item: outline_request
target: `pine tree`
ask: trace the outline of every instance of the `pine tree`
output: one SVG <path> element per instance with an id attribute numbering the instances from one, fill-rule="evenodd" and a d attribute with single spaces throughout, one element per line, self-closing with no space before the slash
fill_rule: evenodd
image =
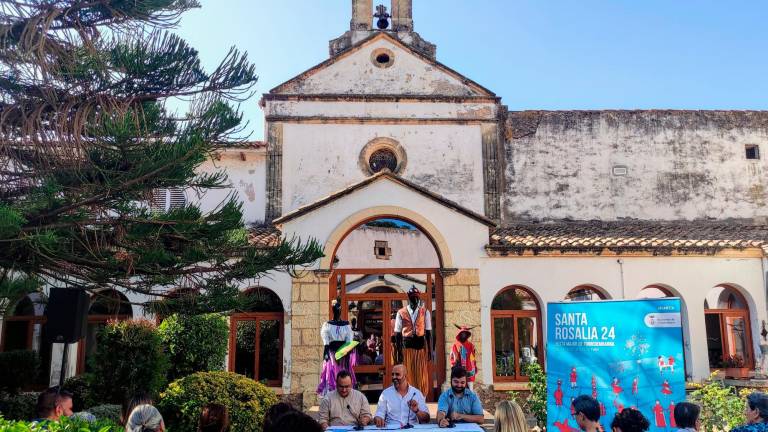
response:
<path id="1" fill-rule="evenodd" d="M 0 301 L 0 314 L 4 304 L 43 284 L 94 291 L 107 286 L 149 295 L 149 305 L 182 308 L 188 312 L 230 310 L 239 304 L 235 281 L 257 277 L 272 269 L 291 271 L 323 255 L 316 241 L 282 240 L 268 247 L 249 244 L 240 204 L 232 195 L 209 213 L 192 204 L 160 212 L 150 206 L 153 191 L 177 188 L 200 191 L 227 186 L 225 172 L 199 172 L 200 165 L 218 152 L 241 141 L 241 115 L 235 106 L 250 97 L 257 77 L 245 54 L 232 48 L 210 74 L 203 70 L 196 51 L 171 31 L 182 13 L 199 5 L 194 0 L 3 0 L 0 4 Z M 199 294 L 181 301 L 157 302 L 169 288 L 189 287 Z M 168 108 L 169 101 L 186 100 L 186 114 L 179 115 Z"/>

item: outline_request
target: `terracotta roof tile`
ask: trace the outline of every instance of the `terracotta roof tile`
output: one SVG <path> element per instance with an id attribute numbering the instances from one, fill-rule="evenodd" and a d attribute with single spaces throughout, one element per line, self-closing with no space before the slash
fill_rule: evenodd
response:
<path id="1" fill-rule="evenodd" d="M 686 251 L 704 253 L 713 253 L 728 248 L 741 249 L 758 247 L 768 254 L 768 225 L 754 224 L 742 222 L 679 221 L 674 222 L 636 221 L 623 222 L 583 221 L 557 221 L 542 223 L 520 223 L 508 225 L 497 229 L 490 235 L 489 251 L 519 253 L 527 251 L 570 251 L 599 252 L 606 248 L 617 252 L 626 251 L 650 251 L 657 254 L 668 254 L 674 251 Z"/>
<path id="2" fill-rule="evenodd" d="M 273 226 L 269 225 L 267 226 L 254 226 L 249 229 L 248 240 L 251 245 L 265 248 L 277 246 L 279 244 L 281 236 L 281 232 Z"/>

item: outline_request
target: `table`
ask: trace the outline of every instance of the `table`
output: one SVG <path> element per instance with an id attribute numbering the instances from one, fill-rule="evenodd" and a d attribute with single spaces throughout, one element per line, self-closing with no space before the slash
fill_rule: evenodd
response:
<path id="1" fill-rule="evenodd" d="M 449 431 L 458 432 L 482 432 L 483 430 L 478 424 L 472 423 L 456 423 L 455 428 L 440 428 L 435 424 L 425 424 L 413 425 L 413 429 L 406 429 L 403 431 L 435 432 L 445 432 Z M 391 424 L 381 428 L 379 428 L 374 425 L 365 426 L 365 431 L 382 431 L 403 430 L 399 424 Z M 352 431 L 354 426 L 330 426 L 327 431 L 341 432 Z"/>

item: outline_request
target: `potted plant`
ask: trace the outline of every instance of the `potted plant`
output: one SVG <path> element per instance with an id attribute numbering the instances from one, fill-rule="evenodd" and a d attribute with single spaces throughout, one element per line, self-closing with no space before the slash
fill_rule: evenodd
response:
<path id="1" fill-rule="evenodd" d="M 744 358 L 738 355 L 733 355 L 731 356 L 724 356 L 723 361 L 723 366 L 725 375 L 727 378 L 744 379 L 749 378 L 749 368 L 745 367 L 745 363 Z"/>

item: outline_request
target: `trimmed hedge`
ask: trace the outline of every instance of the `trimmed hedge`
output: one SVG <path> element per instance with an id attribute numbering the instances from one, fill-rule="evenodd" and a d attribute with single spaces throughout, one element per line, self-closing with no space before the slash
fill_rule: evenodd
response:
<path id="1" fill-rule="evenodd" d="M 146 320 L 128 320 L 130 321 L 110 322 L 99 334 L 99 339 L 92 363 L 93 388 L 96 394 L 95 399 L 102 403 L 115 403 L 120 404 L 126 399 L 140 392 L 158 395 L 165 385 L 169 362 L 167 354 L 163 350 L 162 342 L 153 323 Z"/>
<path id="2" fill-rule="evenodd" d="M 171 367 L 167 376 L 171 381 L 197 372 L 223 370 L 228 340 L 228 325 L 225 317 L 220 314 L 188 315 L 190 316 L 174 314 L 164 320 L 157 330 L 171 361 Z"/>
<path id="3" fill-rule="evenodd" d="M 14 350 L 16 351 L 0 352 L 0 390 L 14 394 L 18 393 L 20 389 L 31 386 L 34 382 L 40 372 L 40 359 L 36 352 L 29 350 Z"/>
<path id="4" fill-rule="evenodd" d="M 18 395 L 0 394 L 0 416 L 12 420 L 28 420 L 36 417 L 36 412 L 35 412 L 38 393 L 23 393 Z"/>
<path id="5" fill-rule="evenodd" d="M 31 422 L 6 420 L 0 417 L 0 431 L 7 432 L 103 432 L 123 432 L 124 428 L 108 421 L 98 421 L 90 423 L 84 420 L 73 419 L 69 418 L 63 418 L 56 422 L 47 422 L 43 424 L 32 424 Z"/>
<path id="6" fill-rule="evenodd" d="M 121 418 L 121 412 L 122 408 L 121 405 L 111 404 L 105 404 L 91 407 L 87 411 L 95 416 L 99 420 L 107 420 L 119 425 Z"/>
<path id="7" fill-rule="evenodd" d="M 197 423 L 202 406 L 208 403 L 219 403 L 225 405 L 228 409 L 231 422 L 231 430 L 241 432 L 261 432 L 264 415 L 268 408 L 279 401 L 275 393 L 264 385 L 242 375 L 229 372 L 199 372 L 173 382 L 161 395 L 158 406 L 169 429 L 175 432 L 196 432 Z"/>
<path id="8" fill-rule="evenodd" d="M 94 388 L 94 378 L 92 374 L 88 373 L 83 374 L 66 379 L 63 388 L 73 394 L 73 411 L 77 412 L 82 411 L 90 407 L 98 404 Z"/>

